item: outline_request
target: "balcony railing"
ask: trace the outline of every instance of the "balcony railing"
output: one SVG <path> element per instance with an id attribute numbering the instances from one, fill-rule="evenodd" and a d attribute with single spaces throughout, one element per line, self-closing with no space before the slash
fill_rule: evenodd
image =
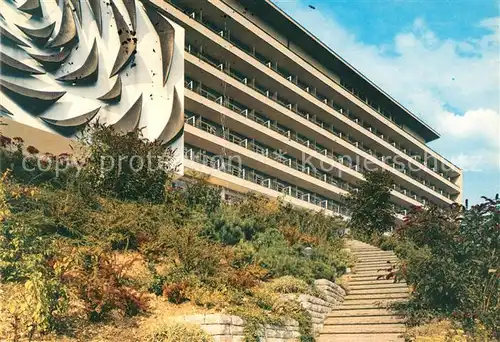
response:
<path id="1" fill-rule="evenodd" d="M 296 76 L 281 67 L 278 67 L 278 63 L 274 62 L 256 51 L 255 47 L 251 47 L 231 36 L 230 31 L 225 28 L 221 28 L 214 23 L 209 21 L 204 16 L 202 20 L 196 11 L 182 5 L 173 0 L 166 0 L 172 5 L 181 11 L 191 14 L 190 17 L 247 54 L 251 57 L 272 70 L 283 78 L 289 81 L 293 84 L 316 98 L 342 114 L 346 111 L 323 95 L 316 92 L 314 87 L 305 83 Z M 341 83 L 335 82 L 341 87 L 370 107 L 375 111 L 395 124 L 410 135 L 414 134 L 409 132 L 404 126 L 395 121 L 392 115 L 385 111 L 365 97 L 360 94 L 359 92 L 342 82 Z M 451 182 L 451 177 L 444 176 L 444 170 L 437 170 L 426 165 L 423 161 L 424 157 L 417 153 L 413 153 L 408 149 L 398 144 L 392 145 L 413 159 L 418 162 L 423 166 Z M 362 127 L 371 132 L 375 130 L 372 126 L 360 124 Z M 391 142 L 382 134 L 376 134 L 381 138 L 387 142 Z M 443 157 L 449 164 L 453 165 L 450 161 Z M 287 105 L 286 101 L 282 102 Z M 431 148 L 427 147 L 434 152 Z"/>
<path id="2" fill-rule="evenodd" d="M 317 194 L 300 188 L 274 177 L 269 176 L 251 168 L 241 165 L 234 165 L 227 159 L 217 157 L 207 152 L 193 146 L 185 145 L 184 150 L 184 156 L 188 159 L 243 179 L 259 185 L 263 187 L 268 188 L 298 199 L 318 206 L 335 214 L 348 216 L 348 211 L 343 205 L 331 199 L 325 198 Z"/>
<path id="3" fill-rule="evenodd" d="M 315 143 L 305 138 L 303 138 L 297 133 L 278 125 L 277 123 L 271 123 L 271 120 L 267 120 L 262 116 L 254 113 L 255 111 L 231 103 L 231 100 L 222 97 L 222 96 L 193 80 L 186 80 L 185 84 L 187 88 L 196 92 L 206 98 L 210 99 L 215 102 L 270 129 L 271 129 L 288 138 L 310 149 L 317 151 Z M 323 148 L 321 148 L 322 154 L 336 162 L 340 163 L 359 173 L 363 172 L 363 167 L 352 162 L 350 157 L 341 155 Z M 395 190 L 423 204 L 426 204 L 428 200 L 426 198 L 419 196 L 413 192 L 402 187 L 398 186 Z M 397 165 L 391 165 L 388 161 L 384 160 L 385 163 L 396 169 L 397 169 Z M 339 134 L 340 138 L 343 134 Z"/>
<path id="4" fill-rule="evenodd" d="M 368 147 L 361 142 L 355 140 L 348 134 L 341 132 L 331 124 L 319 120 L 316 116 L 312 116 L 308 113 L 303 112 L 295 106 L 286 105 L 285 102 L 277 100 L 271 96 L 269 91 L 264 91 L 251 82 L 248 82 L 248 78 L 244 77 L 238 76 L 233 72 L 218 68 L 222 71 L 238 80 L 244 84 L 283 106 L 288 109 L 320 127 L 326 130 L 344 140 L 356 148 L 371 155 L 383 155 L 376 150 Z M 431 190 L 444 196 L 451 200 L 453 195 L 441 189 L 433 186 L 439 190 L 435 190 L 430 182 L 407 172 L 405 168 L 396 168 L 386 159 L 379 159 L 400 172 L 405 174 L 422 184 Z M 370 126 L 367 128 L 365 124 L 360 120 L 352 115 L 349 116 L 349 112 L 340 109 L 339 113 L 347 113 L 347 117 L 358 124 L 362 127 L 377 135 L 392 145 L 398 147 L 397 143 L 382 134 L 378 135 L 376 129 Z M 214 66 L 223 65 L 223 63 L 217 64 L 213 58 L 207 57 L 206 53 L 202 54 L 194 49 L 191 45 L 186 46 L 186 51 Z M 402 148 L 400 150 L 406 153 L 406 149 Z M 420 164 L 424 165 L 421 161 L 416 159 Z"/>
<path id="5" fill-rule="evenodd" d="M 350 192 L 355 186 L 336 177 L 305 164 L 281 151 L 268 147 L 254 139 L 252 139 L 231 131 L 227 128 L 221 126 L 193 113 L 185 113 L 185 120 L 186 123 L 225 140 L 259 154 L 264 156 L 288 167 L 311 176 L 317 179 Z"/>

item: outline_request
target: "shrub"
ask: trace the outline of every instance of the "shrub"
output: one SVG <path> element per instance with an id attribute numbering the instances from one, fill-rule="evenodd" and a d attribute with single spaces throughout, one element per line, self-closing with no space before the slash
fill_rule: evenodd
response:
<path id="1" fill-rule="evenodd" d="M 212 342 L 213 338 L 202 330 L 198 326 L 181 323 L 168 323 L 170 324 L 165 324 L 156 329 L 151 335 L 148 340 L 150 342 Z"/>
<path id="2" fill-rule="evenodd" d="M 60 328 L 62 325 L 64 316 L 68 307 L 68 295 L 66 289 L 56 274 L 46 274 L 42 272 L 33 272 L 22 286 L 16 290 L 8 301 L 8 307 L 15 341 L 23 334 L 30 341 L 36 333 L 45 333 Z"/>
<path id="3" fill-rule="evenodd" d="M 147 304 L 145 299 L 140 293 L 129 286 L 125 273 L 136 260 L 132 259 L 121 263 L 118 262 L 115 255 L 99 248 L 82 248 L 72 251 L 72 257 L 67 259 L 68 267 L 68 271 L 64 273 L 63 278 L 66 283 L 76 292 L 78 296 L 84 303 L 87 316 L 90 321 L 100 321 L 106 319 L 112 310 L 118 310 L 123 314 L 127 316 L 132 316 L 146 309 Z"/>
<path id="4" fill-rule="evenodd" d="M 201 210 L 207 213 L 214 213 L 221 205 L 222 200 L 221 193 L 221 189 L 208 183 L 206 177 L 192 173 L 187 176 L 191 177 L 185 182 L 185 186 L 182 194 L 187 206 L 191 208 L 201 208 Z"/>
<path id="5" fill-rule="evenodd" d="M 218 273 L 221 259 L 221 251 L 220 246 L 210 243 L 210 241 L 200 235 L 201 228 L 187 223 L 187 226 L 179 229 L 170 227 L 163 227 L 160 231 L 159 242 L 161 245 L 161 251 L 167 256 L 171 257 L 171 261 L 184 273 L 198 276 L 202 280 L 206 279 Z"/>
<path id="6" fill-rule="evenodd" d="M 204 233 L 205 235 L 226 245 L 234 245 L 244 239 L 247 240 L 251 240 L 255 235 L 257 233 L 265 230 L 265 227 L 259 225 L 257 220 L 252 217 L 241 217 L 239 210 L 229 206 L 225 206 L 214 214 L 204 228 Z"/>
<path id="7" fill-rule="evenodd" d="M 173 165 L 173 151 L 158 141 L 151 142 L 143 137 L 140 128 L 123 135 L 112 128 L 96 122 L 82 137 L 81 141 L 86 151 L 86 157 L 79 175 L 76 180 L 77 187 L 86 196 L 97 194 L 128 200 L 156 202 L 162 202 L 165 198 L 166 187 L 171 181 L 178 165 Z"/>
<path id="8" fill-rule="evenodd" d="M 488 200 L 468 210 L 460 206 L 454 206 L 448 209 L 442 209 L 430 206 L 427 210 L 415 209 L 407 217 L 403 226 L 398 231 L 398 235 L 402 242 L 395 250 L 403 260 L 402 275 L 415 289 L 406 309 L 412 323 L 419 323 L 433 317 L 452 317 L 462 323 L 465 329 L 472 330 L 476 320 L 483 324 L 492 332 L 499 332 L 500 312 L 499 308 L 500 296 L 498 290 L 500 283 L 499 271 L 500 257 L 498 250 L 500 235 L 498 228 L 500 224 L 500 200 Z"/>
<path id="9" fill-rule="evenodd" d="M 187 291 L 189 284 L 187 281 L 181 281 L 183 282 L 169 284 L 165 284 L 163 287 L 163 296 L 167 297 L 168 301 L 175 304 L 179 304 L 188 300 L 189 299 L 187 296 Z"/>
<path id="10" fill-rule="evenodd" d="M 280 293 L 286 294 L 291 293 L 307 293 L 309 289 L 309 285 L 305 281 L 289 276 L 285 276 L 273 280 L 269 285 L 269 288 L 273 291 Z"/>
<path id="11" fill-rule="evenodd" d="M 388 172 L 384 171 L 364 172 L 366 181 L 361 181 L 358 185 L 356 190 L 351 190 L 345 198 L 345 202 L 351 214 L 349 223 L 352 232 L 356 237 L 366 241 L 374 234 L 380 234 L 392 230 L 395 220 L 395 215 L 392 204 L 390 200 L 392 188 L 394 182 Z"/>
<path id="12" fill-rule="evenodd" d="M 255 259 L 261 267 L 268 269 L 270 273 L 273 277 L 277 277 L 289 275 L 311 282 L 315 279 L 323 278 L 331 280 L 335 278 L 336 271 L 332 264 L 326 264 L 330 261 L 327 255 L 326 255 L 319 250 L 309 257 L 304 255 L 302 246 L 289 247 L 287 242 L 281 232 L 275 229 L 268 229 L 265 233 L 261 233 L 256 236 L 254 243 L 256 250 Z"/>

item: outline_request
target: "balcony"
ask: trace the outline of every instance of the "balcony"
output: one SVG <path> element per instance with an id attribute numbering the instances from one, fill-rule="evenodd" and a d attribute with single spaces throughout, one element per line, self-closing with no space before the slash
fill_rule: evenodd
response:
<path id="1" fill-rule="evenodd" d="M 249 150 L 278 162 L 288 167 L 313 177 L 326 183 L 330 184 L 347 191 L 355 189 L 354 185 L 332 175 L 305 164 L 293 157 L 286 154 L 285 152 L 271 148 L 251 138 L 246 137 L 238 133 L 230 131 L 230 130 L 193 113 L 185 113 L 185 122 L 190 125 L 237 145 L 241 146 Z"/>
<path id="2" fill-rule="evenodd" d="M 258 52 L 254 46 L 250 46 L 242 42 L 232 35 L 229 30 L 214 23 L 201 16 L 196 11 L 185 6 L 180 6 L 174 1 L 168 1 L 175 7 L 187 14 L 193 19 L 211 31 L 232 44 L 255 60 L 264 65 L 275 72 L 275 73 L 309 94 L 338 111 L 342 109 L 341 114 L 346 115 L 346 110 L 341 108 L 326 97 L 317 92 L 315 88 L 301 80 L 297 76 L 286 70 L 275 62 Z M 416 152 L 413 152 L 409 149 L 390 140 L 382 134 L 376 132 L 376 129 L 360 121 L 355 122 L 365 129 L 373 133 L 377 136 L 393 146 L 419 164 L 426 170 L 431 172 L 453 184 L 453 179 L 451 175 L 445 175 L 443 170 L 433 166 L 429 168 L 424 161 L 424 157 Z M 396 122 L 390 113 L 388 113 L 382 109 L 376 104 L 364 97 L 359 92 L 345 84 L 340 84 L 336 83 L 340 86 L 379 114 L 385 117 L 397 125 L 404 130 L 404 127 Z M 289 102 L 280 100 L 280 102 L 286 106 L 290 106 Z M 412 132 L 404 131 L 410 134 Z"/>
<path id="3" fill-rule="evenodd" d="M 246 180 L 263 187 L 274 190 L 285 195 L 293 197 L 305 202 L 310 203 L 330 212 L 337 215 L 348 216 L 348 211 L 343 205 L 331 199 L 328 199 L 317 194 L 300 188 L 274 177 L 269 176 L 254 169 L 241 165 L 239 166 L 230 164 L 230 160 L 218 157 L 208 152 L 193 146 L 185 145 L 184 150 L 184 157 L 188 159 L 209 167 Z"/>
<path id="4" fill-rule="evenodd" d="M 322 146 L 294 131 L 269 119 L 265 115 L 256 113 L 255 111 L 244 107 L 244 106 L 224 97 L 223 95 L 213 90 L 201 85 L 195 80 L 186 79 L 185 83 L 187 88 L 214 102 L 225 107 L 238 114 L 243 116 L 284 136 L 291 140 L 295 141 L 311 150 L 318 152 L 329 158 L 334 162 L 340 163 L 356 172 L 360 172 L 364 171 L 361 165 L 357 165 L 353 163 L 350 157 L 341 155 Z M 428 203 L 428 199 L 420 196 L 413 192 L 398 185 L 394 190 L 423 204 Z M 350 144 L 356 146 L 356 142 L 351 139 L 347 135 L 343 135 L 332 130 L 331 132 L 345 140 L 350 142 Z M 397 165 L 391 165 L 386 161 L 383 162 L 397 170 Z M 358 148 L 360 148 L 358 143 Z"/>
<path id="5" fill-rule="evenodd" d="M 304 112 L 296 105 L 286 104 L 286 100 L 280 99 L 279 97 L 270 95 L 270 91 L 266 90 L 262 87 L 255 83 L 255 80 L 251 81 L 241 73 L 234 70 L 228 70 L 224 68 L 224 63 L 218 61 L 214 58 L 205 53 L 198 52 L 190 45 L 186 45 L 186 51 L 191 54 L 224 72 L 228 75 L 273 101 L 279 104 L 283 107 L 297 114 L 318 126 L 326 130 L 347 142 L 354 147 L 371 155 L 376 157 L 387 165 L 415 180 L 437 194 L 445 197 L 450 200 L 453 200 L 453 195 L 426 180 L 415 173 L 410 173 L 407 169 L 395 167 L 395 164 L 391 163 L 389 159 L 382 158 L 383 154 L 374 149 L 364 145 L 363 142 L 357 141 L 348 134 L 341 131 L 331 124 L 321 120 L 314 116 Z M 377 133 L 376 129 L 370 126 L 368 127 L 363 121 L 341 108 L 339 113 L 344 115 L 357 124 L 375 134 Z M 392 145 L 397 147 L 396 142 L 388 138 L 382 134 L 379 136 Z M 243 110 L 244 106 L 239 109 Z"/>

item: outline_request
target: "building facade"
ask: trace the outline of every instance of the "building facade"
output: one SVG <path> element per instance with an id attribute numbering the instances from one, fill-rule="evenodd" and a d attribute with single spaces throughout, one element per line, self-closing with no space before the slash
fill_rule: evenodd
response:
<path id="1" fill-rule="evenodd" d="M 399 214 L 404 215 L 410 207 L 434 203 L 444 206 L 461 201 L 462 171 L 426 145 L 438 138 L 438 134 L 296 23 L 268 0 L 145 0 L 136 2 L 137 12 L 147 19 L 147 9 L 152 8 L 157 15 L 166 20 L 178 31 L 183 31 L 184 79 L 183 99 L 184 127 L 183 147 L 176 145 L 183 153 L 183 168 L 209 175 L 210 181 L 232 191 L 239 192 L 253 191 L 273 197 L 279 197 L 306 208 L 344 215 L 348 214 L 342 205 L 341 197 L 363 180 L 363 170 L 384 169 L 390 173 L 396 183 L 391 199 Z M 115 0 L 116 8 L 127 9 L 128 0 Z M 161 115 L 171 116 L 171 111 L 155 106 Z M 163 31 L 150 19 L 160 38 Z M 84 0 L 66 0 L 69 7 Z M 17 120 L 15 113 L 12 119 L 21 124 L 35 125 Z M 141 51 L 139 41 L 138 55 L 150 53 Z M 23 129 L 13 122 L 12 129 Z M 123 19 L 132 22 L 130 13 Z M 104 11 L 106 7 L 104 2 L 100 5 Z"/>

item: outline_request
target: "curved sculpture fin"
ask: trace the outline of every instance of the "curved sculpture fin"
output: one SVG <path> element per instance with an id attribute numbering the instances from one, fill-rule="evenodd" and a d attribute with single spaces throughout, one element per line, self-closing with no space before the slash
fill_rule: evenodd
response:
<path id="1" fill-rule="evenodd" d="M 116 102 L 120 100 L 122 92 L 122 84 L 120 76 L 117 76 L 116 80 L 112 88 L 105 94 L 97 98 L 100 100 L 110 102 Z"/>
<path id="2" fill-rule="evenodd" d="M 61 63 L 69 56 L 71 52 L 71 48 L 63 48 L 58 52 L 48 55 L 43 55 L 30 53 L 29 55 L 34 59 L 44 66 L 45 69 L 52 71 L 57 69 L 61 67 Z"/>
<path id="3" fill-rule="evenodd" d="M 102 34 L 102 14 L 100 4 L 100 0 L 89 0 L 89 3 L 92 10 L 95 21 L 96 21 L 99 32 L 99 34 Z"/>
<path id="4" fill-rule="evenodd" d="M 55 26 L 55 22 L 52 23 L 42 28 L 29 28 L 21 26 L 16 24 L 17 27 L 37 44 L 45 44 L 50 37 L 53 31 Z"/>
<path id="5" fill-rule="evenodd" d="M 163 76 L 163 85 L 165 85 L 167 81 L 171 66 L 173 57 L 175 41 L 175 32 L 173 27 L 166 18 L 159 14 L 157 10 L 153 8 L 150 4 L 145 3 L 146 10 L 149 17 L 154 26 L 157 33 L 159 37 L 161 49 L 162 68 Z"/>
<path id="6" fill-rule="evenodd" d="M 17 94 L 33 99 L 55 102 L 61 98 L 62 96 L 66 94 L 66 91 L 43 91 L 32 89 L 15 84 L 5 80 L 6 79 L 0 79 L 0 87 L 4 87 Z"/>
<path id="7" fill-rule="evenodd" d="M 122 117 L 119 121 L 112 125 L 115 131 L 119 132 L 123 132 L 123 133 L 131 131 L 137 128 L 140 120 L 142 109 L 142 104 L 143 100 L 142 97 L 143 95 L 141 94 L 134 104 L 127 111 Z"/>
<path id="8" fill-rule="evenodd" d="M 72 41 L 76 37 L 77 33 L 75 22 L 73 17 L 72 10 L 67 0 L 62 0 L 63 3 L 61 23 L 59 31 L 52 41 L 48 43 L 48 47 L 55 48 L 60 47 Z"/>
<path id="9" fill-rule="evenodd" d="M 44 117 L 40 117 L 42 120 L 50 124 L 61 127 L 75 127 L 84 125 L 90 122 L 95 116 L 99 111 L 101 107 L 99 105 L 99 107 L 91 111 L 77 116 L 73 118 L 59 120 L 46 118 Z"/>
<path id="10" fill-rule="evenodd" d="M 18 46 L 28 47 L 29 45 L 25 43 L 5 28 L 0 26 L 0 36 L 9 40 L 15 44 L 20 45 Z"/>
<path id="11" fill-rule="evenodd" d="M 0 52 L 0 64 L 6 68 L 5 72 L 6 71 L 11 70 L 15 72 L 25 73 L 30 74 L 44 74 L 45 72 L 34 68 L 23 63 L 18 60 L 11 57 L 1 51 Z"/>
<path id="12" fill-rule="evenodd" d="M 182 110 L 182 105 L 181 100 L 178 94 L 176 89 L 174 87 L 174 97 L 170 117 L 164 129 L 158 138 L 160 140 L 166 143 L 170 143 L 174 141 L 178 138 L 179 134 L 182 133 L 184 126 L 184 116 Z"/>
<path id="13" fill-rule="evenodd" d="M 34 115 L 41 113 L 51 106 L 65 94 L 65 91 L 41 91 L 25 87 L 9 82 L 1 78 L 0 83 L 0 87 L 3 93 L 7 96 L 19 106 L 31 114 Z"/>
<path id="14" fill-rule="evenodd" d="M 131 33 L 133 33 L 129 28 L 126 23 L 123 17 L 116 6 L 113 0 L 110 0 L 110 2 L 115 20 L 116 24 L 116 28 L 118 32 L 120 41 L 120 46 L 119 51 L 112 69 L 110 77 L 115 75 L 126 66 L 126 64 L 130 61 L 132 56 L 136 53 L 137 38 Z"/>
<path id="15" fill-rule="evenodd" d="M 23 5 L 19 6 L 18 9 L 24 12 L 34 15 L 39 16 L 43 16 L 42 7 L 41 9 L 40 1 L 38 0 L 26 0 Z"/>
<path id="16" fill-rule="evenodd" d="M 59 81 L 78 83 L 93 83 L 97 81 L 98 73 L 98 68 L 99 60 L 98 49 L 96 40 L 95 39 L 89 54 L 84 62 L 81 67 L 74 71 L 62 76 L 56 79 Z"/>
<path id="17" fill-rule="evenodd" d="M 127 11 L 128 12 L 132 27 L 132 30 L 136 31 L 136 7 L 135 0 L 123 0 L 123 2 Z"/>
<path id="18" fill-rule="evenodd" d="M 71 0 L 71 3 L 73 8 L 76 13 L 77 16 L 80 23 L 82 22 L 82 10 L 80 0 Z"/>

